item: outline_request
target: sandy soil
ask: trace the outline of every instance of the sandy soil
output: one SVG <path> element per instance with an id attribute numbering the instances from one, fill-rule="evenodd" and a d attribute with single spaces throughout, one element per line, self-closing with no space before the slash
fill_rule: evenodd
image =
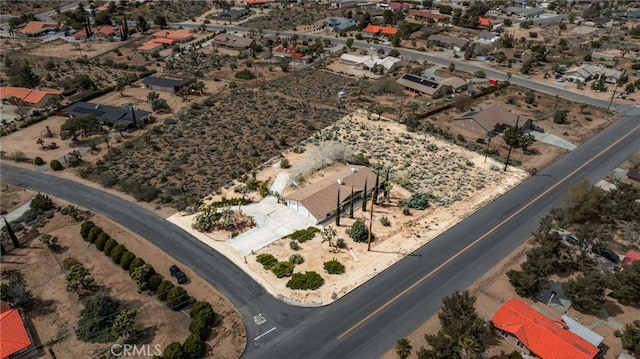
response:
<path id="1" fill-rule="evenodd" d="M 174 341 L 183 341 L 188 335 L 189 318 L 184 313 L 171 311 L 156 297 L 138 293 L 136 285 L 129 277 L 126 271 L 122 270 L 108 258 L 82 240 L 79 235 L 80 222 L 75 222 L 70 217 L 57 214 L 40 232 L 58 236 L 63 249 L 62 253 L 53 253 L 36 239 L 26 243 L 25 247 L 11 250 L 10 254 L 2 258 L 2 271 L 16 269 L 23 271 L 28 284 L 39 304 L 27 313 L 35 330 L 35 338 L 41 343 L 56 341 L 51 347 L 59 357 L 69 358 L 94 357 L 108 353 L 111 344 L 91 344 L 78 341 L 73 333 L 81 306 L 77 294 L 66 292 L 66 282 L 61 264 L 64 258 L 74 257 L 87 266 L 98 284 L 125 307 L 138 309 L 138 329 L 148 329 L 150 334 L 142 340 L 146 344 L 165 346 Z M 207 343 L 209 347 L 215 348 L 213 358 L 239 358 L 246 345 L 244 327 L 240 315 L 228 301 L 186 267 L 181 265 L 191 281 L 183 286 L 195 299 L 209 301 L 220 318 Z M 131 251 L 140 255 L 166 278 L 170 278 L 168 267 L 175 262 L 171 257 L 142 238 L 101 216 L 94 216 L 92 220 Z M 20 191 L 5 195 L 18 197 L 33 193 Z M 55 200 L 64 206 L 63 201 Z"/>
<path id="2" fill-rule="evenodd" d="M 215 249 L 226 255 L 275 296 L 310 305 L 327 304 L 342 296 L 415 250 L 488 202 L 518 184 L 527 177 L 526 172 L 512 167 L 508 173 L 490 170 L 493 160 L 484 163 L 481 155 L 426 135 L 423 140 L 437 145 L 438 150 L 430 153 L 419 143 L 423 139 L 406 140 L 404 145 L 393 142 L 393 138 L 404 132 L 404 127 L 394 122 L 366 120 L 366 114 L 357 112 L 350 116 L 345 117 L 332 128 L 344 126 L 349 128 L 351 135 L 378 137 L 379 143 L 394 144 L 388 149 L 389 157 L 376 158 L 382 163 L 392 165 L 396 171 L 395 157 L 407 151 L 407 146 L 415 147 L 415 168 L 422 166 L 424 173 L 436 170 L 443 170 L 441 183 L 434 185 L 433 193 L 446 199 L 445 193 L 454 194 L 460 193 L 462 200 L 448 205 L 439 205 L 423 211 L 413 210 L 410 216 L 403 215 L 397 205 L 398 200 L 409 197 L 410 192 L 395 184 L 391 190 L 391 206 L 375 206 L 373 231 L 377 239 L 371 244 L 371 251 L 367 251 L 367 244 L 353 242 L 346 233 L 347 229 L 355 219 L 343 218 L 337 236 L 346 239 L 349 249 L 336 252 L 326 243 L 321 243 L 320 236 L 301 244 L 297 251 L 290 249 L 288 239 L 282 239 L 244 258 L 226 243 L 230 233 L 223 231 L 203 234 L 191 229 L 194 216 L 174 215 L 170 219 Z M 256 262 L 255 256 L 261 253 L 272 253 L 278 260 L 286 261 L 292 253 L 300 253 L 306 261 L 296 267 L 296 272 L 313 271 L 321 273 L 326 283 L 317 291 L 297 291 L 286 288 L 287 278 L 278 279 Z M 441 167 L 443 161 L 440 156 L 447 156 L 456 167 L 459 159 L 467 159 L 475 163 L 463 172 L 470 182 L 486 179 L 481 190 L 458 185 L 455 181 L 443 180 L 447 177 L 458 178 L 455 169 Z M 323 262 L 336 258 L 346 266 L 346 273 L 341 275 L 331 275 L 324 273 Z M 277 169 L 271 168 L 257 176 L 261 179 L 275 178 Z M 293 166 L 303 156 L 290 153 L 287 157 Z M 352 144 L 355 153 L 362 151 L 371 156 L 373 151 Z M 383 216 L 388 217 L 392 225 L 386 228 L 378 221 Z M 368 219 L 368 214 L 357 209 L 354 218 Z M 421 164 L 420 159 L 427 157 L 434 159 Z M 319 176 L 312 176 L 306 180 L 317 181 Z M 326 169 L 321 172 L 326 176 L 332 169 Z M 403 169 L 398 169 L 398 175 L 404 174 Z M 234 196 L 227 193 L 227 198 Z"/>

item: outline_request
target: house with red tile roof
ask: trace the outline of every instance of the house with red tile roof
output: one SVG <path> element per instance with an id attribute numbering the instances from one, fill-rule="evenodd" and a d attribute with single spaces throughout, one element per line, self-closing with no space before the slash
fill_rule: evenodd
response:
<path id="1" fill-rule="evenodd" d="M 398 29 L 393 27 L 379 26 L 370 24 L 361 31 L 365 33 L 373 35 L 382 35 L 391 36 L 395 35 L 398 31 Z"/>
<path id="2" fill-rule="evenodd" d="M 630 265 L 634 262 L 636 261 L 640 261 L 640 252 L 634 250 L 630 250 L 630 251 L 626 253 L 621 263 L 621 265 Z"/>
<path id="3" fill-rule="evenodd" d="M 479 17 L 479 25 L 482 26 L 488 27 L 493 25 L 492 22 L 493 21 L 489 18 Z"/>
<path id="4" fill-rule="evenodd" d="M 150 54 L 157 51 L 164 49 L 164 45 L 162 43 L 158 43 L 153 40 L 148 42 L 147 42 L 137 48 L 138 51 L 142 53 L 146 53 Z M 170 40 L 168 41 L 172 41 L 174 40 Z"/>
<path id="5" fill-rule="evenodd" d="M 64 23 L 59 23 L 55 21 L 29 21 L 26 25 L 19 29 L 15 30 L 15 34 L 30 37 L 35 37 L 40 36 L 47 32 L 52 31 L 56 32 L 61 30 L 65 27 Z"/>
<path id="6" fill-rule="evenodd" d="M 406 2 L 391 2 L 390 1 L 389 6 L 392 10 L 405 10 L 410 8 L 411 6 L 411 4 Z"/>
<path id="7" fill-rule="evenodd" d="M 302 54 L 296 47 L 290 46 L 286 48 L 281 45 L 272 50 L 272 57 L 280 59 L 285 58 L 290 62 L 301 63 L 309 63 L 311 60 L 311 56 Z"/>
<path id="8" fill-rule="evenodd" d="M 193 39 L 193 34 L 189 31 L 164 30 L 161 30 L 154 33 L 153 36 L 155 38 L 164 38 L 174 40 L 181 43 L 186 42 Z"/>
<path id="9" fill-rule="evenodd" d="M 416 9 L 410 9 L 409 11 L 409 15 L 414 17 L 414 19 L 432 19 L 437 22 L 442 22 L 446 21 L 449 17 L 449 16 L 435 12 Z"/>
<path id="10" fill-rule="evenodd" d="M 91 30 L 92 35 L 91 35 L 90 39 L 95 40 L 110 40 L 115 37 L 120 37 L 120 26 L 104 25 L 99 25 L 101 26 L 92 27 Z M 86 39 L 87 37 L 86 29 L 82 29 L 72 35 L 75 39 Z M 129 25 L 129 33 L 132 33 L 136 31 L 135 26 Z"/>
<path id="11" fill-rule="evenodd" d="M 512 298 L 502 305 L 490 320 L 491 324 L 505 339 L 518 347 L 524 354 L 546 359 L 595 359 L 599 353 L 600 349 L 581 337 L 566 329 L 558 323 L 548 318 L 517 298 Z"/>
<path id="12" fill-rule="evenodd" d="M 3 302 L 0 306 L 0 358 L 11 358 L 21 356 L 30 351 L 35 349 L 32 338 L 28 329 L 24 322 L 20 312 L 17 308 L 12 309 L 7 303 Z"/>
<path id="13" fill-rule="evenodd" d="M 40 107 L 44 107 L 48 105 L 51 98 L 60 98 L 62 91 L 58 90 L 39 90 L 16 87 L 0 87 L 0 100 L 5 101 L 13 98 L 14 99 L 20 100 L 25 104 L 29 106 Z"/>

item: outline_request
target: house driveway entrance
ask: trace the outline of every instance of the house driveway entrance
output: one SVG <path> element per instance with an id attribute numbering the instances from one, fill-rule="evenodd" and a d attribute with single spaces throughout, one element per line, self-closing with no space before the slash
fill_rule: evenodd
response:
<path id="1" fill-rule="evenodd" d="M 277 202 L 276 198 L 272 196 L 268 196 L 258 203 L 246 205 L 241 208 L 244 213 L 253 217 L 256 223 L 256 227 L 233 238 L 228 241 L 231 246 L 244 256 L 250 255 L 252 253 L 297 230 L 306 228 L 315 224 L 312 220 L 308 219 L 292 208 Z"/>

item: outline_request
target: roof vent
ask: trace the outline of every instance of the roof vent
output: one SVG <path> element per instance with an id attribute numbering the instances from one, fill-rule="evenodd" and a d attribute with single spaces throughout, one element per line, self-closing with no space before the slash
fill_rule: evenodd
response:
<path id="1" fill-rule="evenodd" d="M 344 185 L 344 182 L 342 178 L 339 178 L 337 181 L 338 184 L 340 185 Z"/>

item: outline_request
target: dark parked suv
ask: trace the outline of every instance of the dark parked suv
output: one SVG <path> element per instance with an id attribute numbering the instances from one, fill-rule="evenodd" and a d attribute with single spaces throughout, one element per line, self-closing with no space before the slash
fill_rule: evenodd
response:
<path id="1" fill-rule="evenodd" d="M 606 248 L 602 250 L 601 249 L 600 255 L 603 257 L 616 264 L 619 263 L 620 260 L 618 255 L 614 252 L 611 250 L 607 248 Z"/>
<path id="2" fill-rule="evenodd" d="M 189 280 L 188 279 L 184 272 L 175 265 L 171 265 L 169 269 L 170 269 L 170 274 L 177 279 L 178 283 L 181 284 L 185 283 Z"/>

